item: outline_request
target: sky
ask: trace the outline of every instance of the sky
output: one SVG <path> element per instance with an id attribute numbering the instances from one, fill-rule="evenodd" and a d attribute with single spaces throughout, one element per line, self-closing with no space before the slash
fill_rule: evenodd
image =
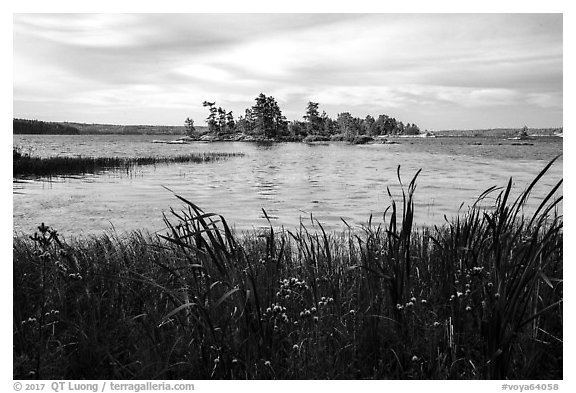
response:
<path id="1" fill-rule="evenodd" d="M 182 125 L 187 117 L 194 118 L 196 125 L 204 125 L 207 112 L 201 102 L 209 100 L 240 117 L 259 93 L 274 96 L 288 120 L 302 120 L 308 101 L 318 102 L 322 111 L 335 118 L 338 113 L 348 112 L 357 117 L 388 115 L 406 123 L 414 123 L 427 130 L 515 127 L 563 127 L 563 15 L 557 14 L 315 14 L 13 14 L 13 116 L 17 118 L 91 123 L 171 125 Z"/>

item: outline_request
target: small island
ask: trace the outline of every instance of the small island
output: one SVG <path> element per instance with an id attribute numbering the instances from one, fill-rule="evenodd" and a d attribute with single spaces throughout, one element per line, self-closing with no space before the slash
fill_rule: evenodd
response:
<path id="1" fill-rule="evenodd" d="M 207 127 L 195 128 L 193 119 L 187 118 L 185 122 L 186 137 L 169 143 L 184 143 L 192 141 L 203 141 L 207 142 L 222 141 L 279 142 L 298 142 L 313 143 L 335 141 L 344 141 L 356 144 L 363 144 L 373 142 L 386 143 L 386 136 L 415 136 L 421 134 L 420 129 L 416 124 L 404 123 L 389 115 L 381 114 L 376 117 L 368 115 L 364 118 L 354 117 L 348 112 L 339 113 L 336 119 L 330 118 L 324 110 L 320 114 L 319 103 L 309 101 L 302 120 L 287 121 L 275 98 L 261 93 L 255 99 L 255 104 L 251 107 L 246 109 L 244 115 L 234 119 L 232 112 L 216 106 L 215 102 L 204 101 L 202 105 L 208 109 L 209 113 L 206 119 Z"/>

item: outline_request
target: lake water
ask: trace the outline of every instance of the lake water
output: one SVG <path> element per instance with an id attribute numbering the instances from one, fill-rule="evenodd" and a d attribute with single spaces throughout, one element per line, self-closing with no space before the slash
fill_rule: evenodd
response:
<path id="1" fill-rule="evenodd" d="M 444 215 L 451 217 L 456 215 L 461 204 L 470 205 L 488 186 L 506 186 L 509 177 L 513 177 L 515 194 L 523 189 L 553 157 L 562 153 L 562 138 L 539 137 L 532 146 L 513 146 L 511 141 L 498 139 L 458 138 L 396 139 L 400 144 L 352 145 L 338 143 L 311 145 L 300 143 L 281 143 L 266 145 L 247 143 L 199 143 L 176 145 L 150 143 L 155 139 L 174 139 L 169 136 L 126 136 L 112 135 L 48 136 L 14 135 L 13 144 L 34 149 L 33 154 L 41 156 L 69 155 L 98 156 L 124 156 L 177 155 L 195 152 L 237 152 L 245 155 L 217 162 L 200 164 L 163 164 L 141 167 L 131 173 L 113 171 L 92 175 L 46 180 L 13 180 L 13 228 L 16 233 L 33 233 L 42 221 L 66 235 L 98 233 L 113 228 L 119 232 L 141 229 L 152 232 L 165 229 L 162 213 L 170 214 L 170 208 L 180 210 L 183 206 L 165 186 L 209 212 L 221 213 L 237 230 L 248 230 L 267 225 L 261 210 L 266 210 L 275 225 L 293 229 L 303 220 L 309 222 L 310 213 L 328 229 L 339 231 L 346 228 L 340 218 L 351 224 L 363 224 L 372 213 L 376 221 L 381 220 L 382 214 L 390 202 L 387 192 L 387 186 L 396 198 L 402 196 L 395 171 L 400 164 L 402 179 L 406 186 L 418 169 L 423 168 L 417 183 L 415 202 L 416 222 L 420 225 L 442 224 Z M 562 176 L 562 161 L 561 157 L 533 194 L 533 204 L 537 203 Z"/>

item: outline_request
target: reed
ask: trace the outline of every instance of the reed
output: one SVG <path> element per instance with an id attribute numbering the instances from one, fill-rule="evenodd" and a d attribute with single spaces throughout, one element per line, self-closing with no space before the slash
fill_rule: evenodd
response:
<path id="1" fill-rule="evenodd" d="M 550 163 L 519 197 L 512 199 L 511 181 L 504 189 L 489 188 L 468 211 L 434 228 L 413 228 L 413 204 L 418 172 L 407 186 L 401 185 L 401 200 L 392 200 L 381 223 L 371 219 L 360 229 L 349 227 L 344 233 L 327 233 L 315 218 L 291 231 L 270 226 L 267 230 L 236 235 L 221 215 L 206 212 L 182 196 L 176 195 L 184 207 L 165 216 L 167 231 L 157 237 L 138 232 L 63 241 L 55 231 L 42 225 L 32 238 L 14 237 L 14 378 L 121 379 L 341 379 L 369 378 L 388 379 L 561 379 L 563 351 L 562 316 L 563 283 L 562 272 L 563 219 L 554 209 L 562 201 L 560 181 L 545 197 L 533 214 L 524 216 L 523 209 L 536 184 L 554 162 Z"/>
<path id="2" fill-rule="evenodd" d="M 13 170 L 13 176 L 54 176 L 78 174 L 90 174 L 108 170 L 115 170 L 132 171 L 136 166 L 175 163 L 200 163 L 221 160 L 241 155 L 241 153 L 220 153 L 216 152 L 206 153 L 197 153 L 164 157 L 160 156 L 146 157 L 71 157 L 63 156 L 43 158 L 19 153 L 14 149 Z"/>

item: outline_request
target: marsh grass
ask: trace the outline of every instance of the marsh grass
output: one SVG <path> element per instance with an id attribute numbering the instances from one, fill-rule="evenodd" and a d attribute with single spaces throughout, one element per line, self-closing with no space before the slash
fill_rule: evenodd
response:
<path id="1" fill-rule="evenodd" d="M 70 157 L 62 156 L 45 158 L 41 157 L 35 157 L 28 154 L 22 154 L 14 150 L 13 169 L 13 176 L 54 176 L 78 174 L 92 174 L 107 170 L 117 170 L 132 171 L 136 166 L 172 163 L 200 163 L 226 159 L 237 156 L 242 155 L 241 153 L 220 153 L 216 152 L 206 153 L 197 153 L 163 157 L 159 156 L 149 157 Z"/>
<path id="2" fill-rule="evenodd" d="M 14 238 L 14 378 L 221 379 L 345 379 L 366 378 L 391 379 L 562 379 L 562 330 L 562 254 L 563 220 L 554 209 L 561 201 L 559 181 L 532 215 L 524 216 L 523 209 L 533 188 L 553 162 L 518 197 L 511 201 L 511 181 L 504 189 L 489 188 L 468 211 L 436 228 L 413 229 L 413 201 L 418 173 L 407 186 L 402 185 L 401 201 L 392 200 L 382 222 L 370 221 L 360 229 L 350 227 L 343 233 L 327 233 L 317 219 L 289 231 L 271 226 L 266 231 L 234 235 L 223 216 L 206 212 L 178 194 L 184 208 L 165 216 L 167 233 L 154 237 L 137 232 L 122 237 L 107 235 L 63 243 L 51 228 L 39 227 L 40 234 L 29 239 Z"/>

